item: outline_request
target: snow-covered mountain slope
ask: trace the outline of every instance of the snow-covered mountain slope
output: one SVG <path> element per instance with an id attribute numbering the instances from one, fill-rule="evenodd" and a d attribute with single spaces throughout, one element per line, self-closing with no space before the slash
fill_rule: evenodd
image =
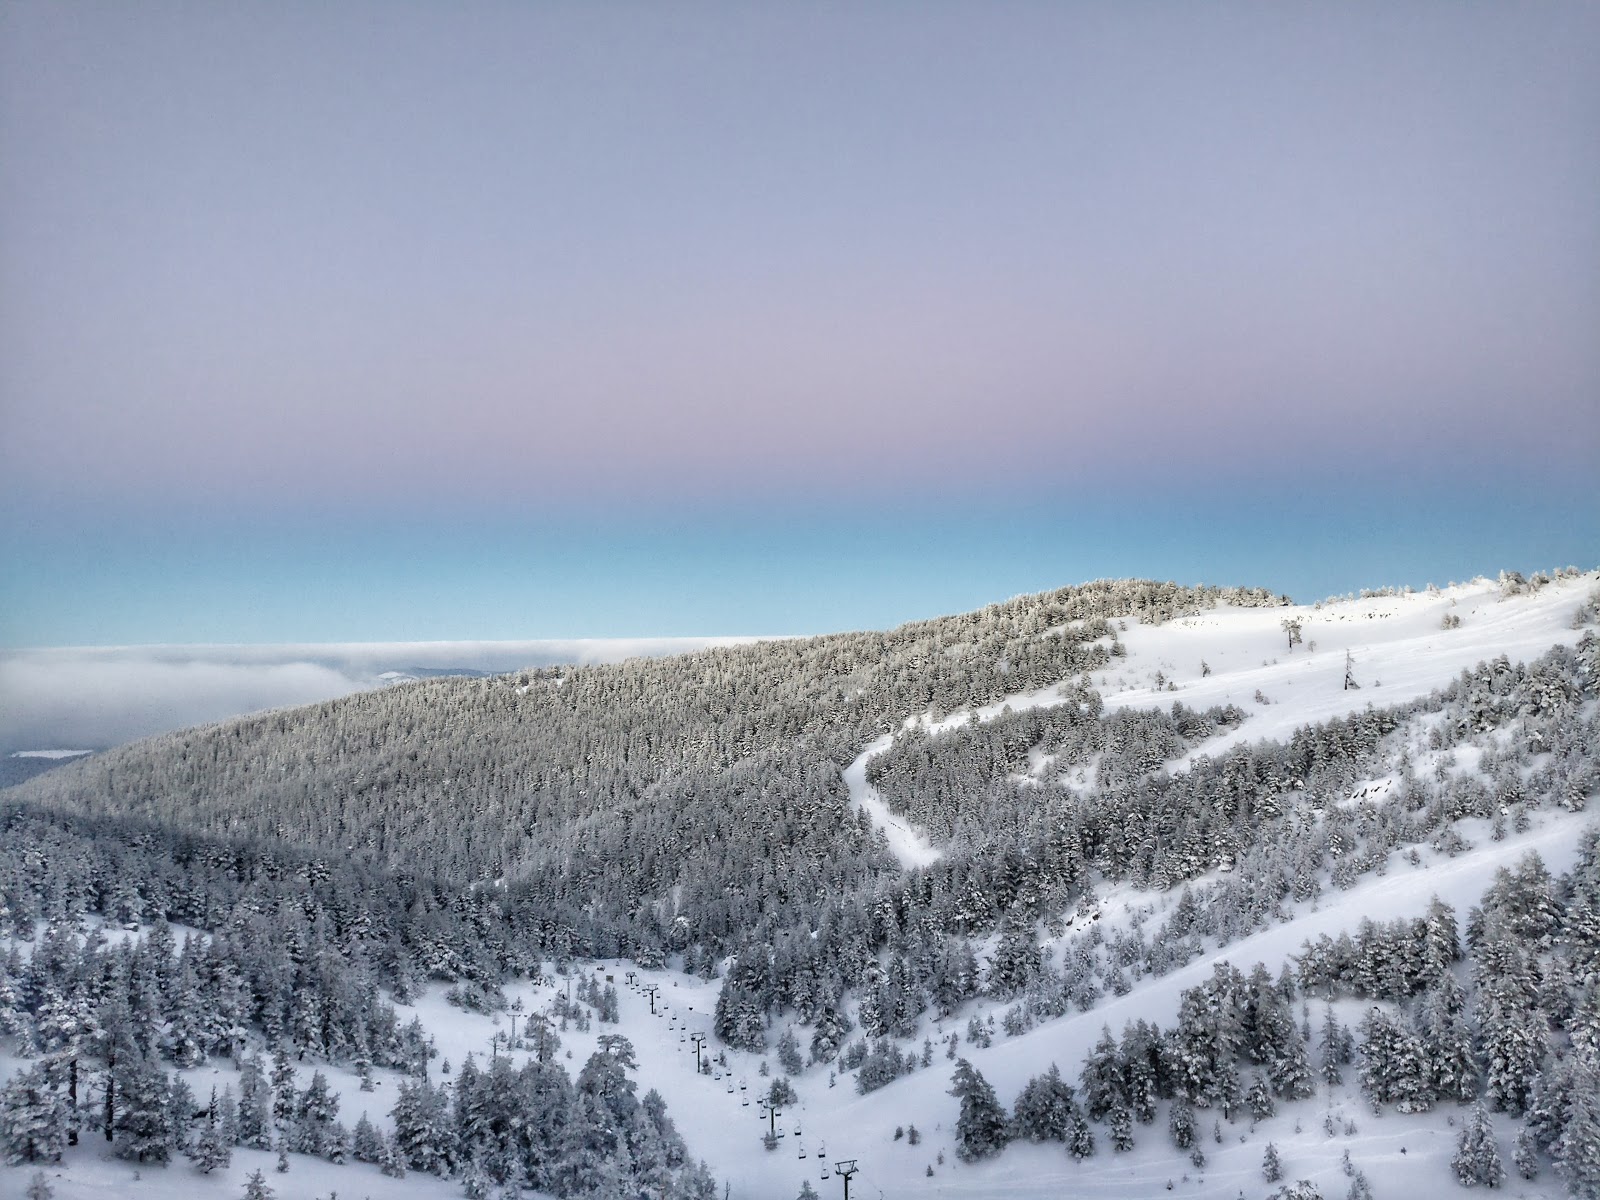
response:
<path id="1" fill-rule="evenodd" d="M 523 1014 L 556 1013 L 580 976 L 616 985 L 618 1023 L 576 1022 L 561 1032 L 560 1061 L 574 1077 L 605 1034 L 622 1033 L 635 1047 L 637 1092 L 658 1089 L 690 1150 L 736 1198 L 767 1200 L 843 1194 L 837 1162 L 853 1160 L 852 1197 L 958 1197 L 1267 1197 L 1262 1156 L 1270 1143 L 1282 1160 L 1285 1181 L 1309 1180 L 1327 1200 L 1340 1200 L 1360 1177 L 1380 1199 L 1453 1195 L 1452 1155 L 1470 1108 L 1442 1101 L 1426 1112 L 1374 1111 L 1348 1065 L 1342 1081 L 1259 1120 L 1199 1109 L 1198 1157 L 1171 1142 L 1164 1100 L 1153 1124 L 1133 1124 L 1131 1149 L 1113 1151 L 1105 1123 L 1093 1125 L 1098 1152 L 1078 1162 L 1060 1144 L 1016 1142 L 986 1161 L 962 1162 L 956 1152 L 957 1101 L 948 1092 L 956 1055 L 978 1068 L 1008 1108 L 1028 1081 L 1056 1063 L 1071 1082 L 1106 1026 L 1115 1034 L 1135 1020 L 1172 1028 L 1185 991 L 1205 983 L 1224 960 L 1247 974 L 1258 961 L 1275 977 L 1309 939 L 1355 932 L 1363 922 L 1421 918 L 1436 897 L 1463 922 L 1502 868 L 1515 868 L 1534 853 L 1555 876 L 1572 868 L 1595 812 L 1549 794 L 1553 785 L 1519 718 L 1439 741 L 1437 714 L 1402 717 L 1341 793 L 1309 805 L 1285 783 L 1283 827 L 1319 837 L 1342 821 L 1371 856 L 1343 880 L 1319 856 L 1303 898 L 1273 896 L 1261 923 L 1188 937 L 1185 954 L 1054 1013 L 1017 1018 L 1023 996 L 973 994 L 943 1017 L 930 1005 L 897 1045 L 927 1063 L 863 1095 L 840 1059 L 810 1064 L 792 1078 L 797 1100 L 767 1119 L 757 1098 L 782 1071 L 774 1047 L 791 1027 L 804 1047 L 810 1032 L 789 1009 L 767 1014 L 765 1054 L 720 1045 L 714 1012 L 732 963 L 720 961 L 716 978 L 619 960 L 542 964 L 535 978 L 509 980 L 504 995 Z M 1193 776 L 1233 746 L 1286 740 L 1305 725 L 1413 703 L 1487 660 L 1529 661 L 1594 632 L 1600 571 L 1519 586 L 1481 580 L 1447 589 L 1291 607 L 1217 607 L 1155 623 L 1113 621 L 1106 665 L 971 708 L 895 717 L 937 733 L 1033 708 L 1078 701 L 1090 685 L 1107 710 L 1236 705 L 1249 716 L 1158 769 Z M 185 1162 L 141 1169 L 109 1156 L 96 1133 L 45 1172 L 59 1200 L 237 1198 L 247 1172 L 261 1167 L 280 1198 L 458 1196 L 462 1185 L 414 1171 L 397 1181 L 365 1164 L 337 1166 L 298 1154 L 281 1176 L 271 1154 L 237 1149 L 232 1167 L 202 1178 Z M 1053 970 L 1086 953 L 1109 972 L 1109 940 L 1158 933 L 1183 910 L 1223 903 L 1250 883 L 1246 870 L 1215 868 L 1164 891 L 1097 874 L 1075 910 L 1041 914 L 1032 929 Z M 450 1004 L 434 984 L 396 1011 L 423 1024 L 440 1052 L 427 1068 L 435 1085 L 454 1079 L 467 1056 L 530 1058 L 527 1042 L 505 1048 L 513 1013 L 474 1013 Z M 867 782 L 867 764 L 891 744 L 880 736 L 844 768 L 844 784 L 913 881 L 957 856 L 895 813 Z M 381 1069 L 367 1092 L 348 1068 L 305 1062 L 327 1073 L 348 1126 L 364 1111 L 383 1129 L 401 1076 Z M 1500 1111 L 1492 1115 L 1508 1196 L 1553 1199 L 1570 1193 L 1544 1152 L 1540 1177 L 1525 1181 L 1510 1167 L 1520 1119 Z M 1463 809 L 1439 832 L 1410 837 L 1406 823 L 1430 802 L 1416 780 L 1461 794 Z M 217 1060 L 185 1074 L 197 1096 L 238 1076 Z M 1340 1021 L 1353 1028 L 1374 1002 L 1346 994 L 1331 1003 Z M 1071 771 L 1036 753 L 1028 759 L 1034 779 L 1072 784 Z M 0 1169 L 0 1198 L 21 1195 L 32 1168 Z M 1324 1001 L 1295 997 L 1294 1017 L 1314 1029 L 1323 1021 Z M 972 939 L 982 963 L 995 958 L 1000 934 L 988 928 Z M 1510 781 L 1527 792 L 1526 801 L 1473 799 Z M 711 1075 L 696 1071 L 695 1034 L 715 1063 Z M 862 989 L 850 989 L 843 1006 L 860 1023 Z M 0 1077 L 27 1064 L 0 1059 Z M 1591 723 L 1596 699 L 1577 703 Z M 1388 821 L 1392 842 L 1371 838 Z"/>
<path id="2" fill-rule="evenodd" d="M 1575 645 L 1582 633 L 1574 617 L 1600 584 L 1600 571 L 1557 578 L 1536 588 L 1482 579 L 1450 586 L 1271 608 L 1224 605 L 1161 623 L 1122 622 L 1117 636 L 1123 651 L 1108 668 L 1089 674 L 1106 710 L 1164 707 L 1176 701 L 1197 709 L 1233 703 L 1251 714 L 1242 724 L 1197 746 L 1192 756 L 1218 754 L 1236 744 L 1288 738 L 1299 727 L 1350 715 L 1369 707 L 1401 705 L 1447 685 L 1464 670 L 1504 655 L 1515 663 L 1534 658 L 1556 645 Z M 890 809 L 866 779 L 866 763 L 891 744 L 885 736 L 871 743 L 844 772 L 852 799 L 884 832 L 891 850 L 907 868 L 927 866 L 941 855 L 924 833 Z M 935 734 L 1002 714 L 1067 703 L 1060 684 L 1019 692 L 994 703 L 937 717 L 927 713 L 908 715 L 906 726 L 918 725 Z"/>
<path id="3" fill-rule="evenodd" d="M 1535 658 L 1556 644 L 1574 645 L 1582 634 L 1573 621 L 1576 610 L 1597 587 L 1598 572 L 1548 582 L 1537 591 L 1508 592 L 1500 583 L 1482 579 L 1445 588 L 1274 609 L 1242 609 L 1225 606 L 1157 626 L 1133 625 L 1121 636 L 1129 654 L 1120 664 L 1094 676 L 1108 707 L 1140 707 L 1177 700 L 1196 708 L 1227 703 L 1253 708 L 1251 718 L 1236 731 L 1199 749 L 1212 754 L 1240 741 L 1285 738 L 1298 727 L 1357 712 L 1369 705 L 1385 706 L 1406 703 L 1448 684 L 1462 671 L 1503 654 L 1515 662 Z M 1299 622 L 1298 642 L 1291 647 L 1284 622 Z M 1347 653 L 1350 673 L 1358 688 L 1345 688 Z M 1263 707 L 1255 699 L 1258 693 L 1271 702 Z"/>

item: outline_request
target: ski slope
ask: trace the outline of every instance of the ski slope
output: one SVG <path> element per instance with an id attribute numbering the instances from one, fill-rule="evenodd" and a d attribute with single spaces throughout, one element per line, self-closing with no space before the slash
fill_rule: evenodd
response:
<path id="1" fill-rule="evenodd" d="M 1195 710 L 1234 703 L 1250 715 L 1241 725 L 1200 744 L 1192 756 L 1215 755 L 1241 743 L 1287 739 L 1297 728 L 1349 715 L 1368 707 L 1404 704 L 1445 686 L 1465 670 L 1504 654 L 1513 662 L 1535 658 L 1557 644 L 1574 645 L 1582 634 L 1573 624 L 1574 612 L 1600 585 L 1600 570 L 1555 580 L 1534 592 L 1506 596 L 1498 582 L 1482 579 L 1441 589 L 1283 607 L 1251 608 L 1225 605 L 1157 625 L 1128 621 L 1117 637 L 1127 654 L 1086 678 L 1101 694 L 1105 710 L 1167 707 L 1177 700 Z M 868 760 L 888 749 L 893 738 L 884 735 L 869 745 L 843 772 L 852 804 L 864 810 L 907 870 L 929 865 L 943 854 L 924 831 L 891 810 L 865 778 Z M 1066 702 L 1058 684 L 1013 694 L 993 703 L 935 718 L 929 713 L 911 714 L 905 722 L 936 734 L 976 720 Z M 1301 643 L 1291 647 L 1284 622 L 1299 622 Z M 1347 654 L 1350 673 L 1358 687 L 1346 689 Z M 1459 627 L 1444 628 L 1446 617 L 1459 618 Z"/>

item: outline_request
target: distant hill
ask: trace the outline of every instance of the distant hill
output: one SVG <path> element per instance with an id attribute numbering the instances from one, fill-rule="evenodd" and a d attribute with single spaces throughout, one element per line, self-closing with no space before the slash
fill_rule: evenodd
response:
<path id="1" fill-rule="evenodd" d="M 0 751 L 0 788 L 13 786 L 65 765 L 79 757 L 81 753 L 43 752 L 19 751 Z M 81 754 L 93 753 L 84 750 Z"/>

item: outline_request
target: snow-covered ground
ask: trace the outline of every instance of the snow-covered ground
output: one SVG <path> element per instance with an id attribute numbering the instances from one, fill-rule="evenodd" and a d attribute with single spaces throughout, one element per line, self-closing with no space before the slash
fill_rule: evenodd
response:
<path id="1" fill-rule="evenodd" d="M 1582 634 L 1571 622 L 1577 608 L 1600 583 L 1600 571 L 1557 580 L 1530 594 L 1502 596 L 1499 583 L 1482 579 L 1444 589 L 1286 608 L 1246 609 L 1226 606 L 1157 626 L 1134 624 L 1120 636 L 1129 654 L 1092 678 L 1108 708 L 1166 705 L 1177 699 L 1193 709 L 1233 702 L 1253 714 L 1242 726 L 1197 748 L 1200 753 L 1215 753 L 1241 742 L 1284 739 L 1300 726 L 1349 715 L 1371 705 L 1382 707 L 1409 702 L 1451 682 L 1462 671 L 1504 654 L 1513 662 L 1535 658 L 1557 644 L 1575 644 Z M 1290 648 L 1284 620 L 1299 620 L 1303 643 Z M 1344 688 L 1347 651 L 1357 690 Z M 1158 672 L 1176 691 L 1156 690 Z M 1459 617 L 1459 627 L 1444 629 L 1445 617 Z M 1259 692 L 1271 703 L 1262 706 L 1254 699 Z"/>
<path id="2" fill-rule="evenodd" d="M 1177 700 L 1195 710 L 1234 703 L 1250 715 L 1242 724 L 1195 747 L 1194 756 L 1219 754 L 1236 744 L 1285 739 L 1301 726 L 1350 715 L 1370 705 L 1384 707 L 1410 702 L 1448 684 L 1464 670 L 1504 654 L 1513 662 L 1535 658 L 1557 644 L 1575 645 L 1581 635 L 1571 618 L 1600 583 L 1600 570 L 1575 576 L 1557 579 L 1534 591 L 1505 596 L 1499 583 L 1482 578 L 1442 589 L 1284 607 L 1248 608 L 1226 605 L 1157 625 L 1129 621 L 1117 636 L 1127 653 L 1087 679 L 1101 694 L 1105 709 L 1167 707 Z M 887 735 L 869 744 L 844 772 L 851 799 L 883 830 L 896 857 L 908 868 L 927 865 L 942 853 L 919 828 L 891 810 L 866 780 L 867 761 L 890 747 Z M 905 725 L 919 724 L 935 735 L 976 719 L 1066 702 L 1059 684 L 1014 694 L 993 703 L 936 718 L 927 713 L 909 715 Z M 1300 643 L 1291 647 L 1284 622 L 1298 622 Z M 1350 674 L 1358 687 L 1345 688 L 1348 653 Z M 1445 628 L 1446 617 L 1460 619 L 1457 627 Z"/>
<path id="3" fill-rule="evenodd" d="M 877 790 L 866 781 L 867 764 L 870 759 L 888 749 L 894 735 L 884 735 L 867 746 L 843 771 L 843 777 L 849 791 L 851 804 L 866 811 L 874 826 L 885 834 L 891 852 L 907 869 L 928 866 L 941 856 L 941 851 L 934 847 L 924 832 L 901 816 L 892 812 Z"/>

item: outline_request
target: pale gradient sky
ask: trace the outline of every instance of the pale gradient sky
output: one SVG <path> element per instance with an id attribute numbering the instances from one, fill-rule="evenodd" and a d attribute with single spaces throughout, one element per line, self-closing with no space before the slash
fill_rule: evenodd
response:
<path id="1" fill-rule="evenodd" d="M 1301 595 L 1600 558 L 1600 5 L 792 4 L 19 3 L 0 7 L 0 548 L 0 644 L 800 632 L 883 623 L 1096 576 L 1129 573 L 1264 584 Z"/>

